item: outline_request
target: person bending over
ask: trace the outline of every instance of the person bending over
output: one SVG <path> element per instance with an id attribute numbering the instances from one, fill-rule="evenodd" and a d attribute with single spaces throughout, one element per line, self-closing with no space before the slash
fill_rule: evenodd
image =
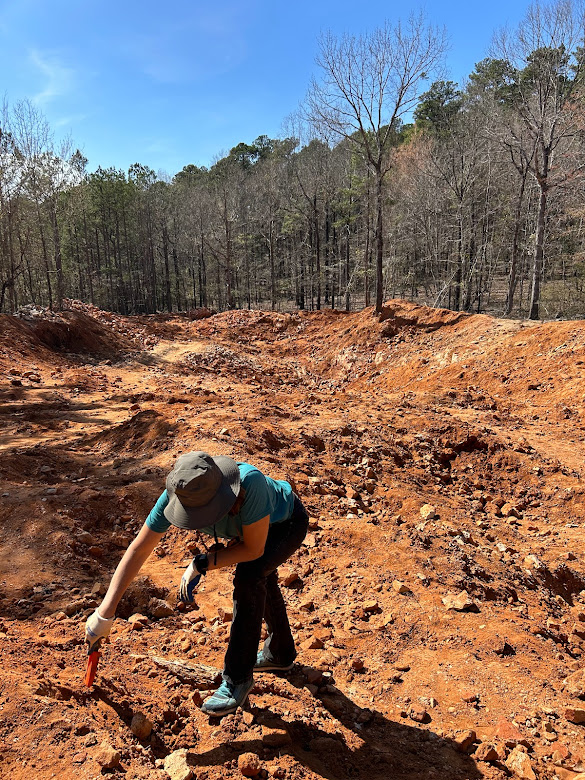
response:
<path id="1" fill-rule="evenodd" d="M 129 546 L 117 567 L 102 603 L 86 622 L 86 640 L 92 647 L 109 635 L 120 599 L 170 525 L 183 529 L 198 530 L 213 537 L 229 540 L 228 546 L 206 554 L 198 554 L 187 568 L 181 580 L 180 597 L 185 602 L 192 602 L 195 589 L 209 570 L 235 565 L 233 600 L 233 618 L 221 685 L 202 705 L 202 710 L 209 715 L 220 716 L 231 713 L 244 703 L 253 685 L 253 672 L 288 670 L 293 666 L 296 652 L 284 601 L 278 585 L 277 568 L 303 543 L 308 527 L 308 514 L 288 482 L 272 479 L 250 464 L 236 461 L 226 456 L 212 456 L 200 451 L 180 455 L 166 481 L 166 487 L 148 516 L 141 530 Z M 267 625 L 268 634 L 262 650 L 258 652 L 263 618 Z"/>

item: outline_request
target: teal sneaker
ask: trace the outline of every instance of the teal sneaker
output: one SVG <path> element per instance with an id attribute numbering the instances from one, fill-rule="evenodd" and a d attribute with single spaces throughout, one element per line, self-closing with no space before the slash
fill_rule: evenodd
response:
<path id="1" fill-rule="evenodd" d="M 244 682 L 237 685 L 224 680 L 218 689 L 214 694 L 205 700 L 201 708 L 203 712 L 211 716 L 223 716 L 235 712 L 238 707 L 243 706 L 248 696 L 254 685 L 253 677 L 250 678 Z"/>
<path id="2" fill-rule="evenodd" d="M 277 671 L 284 672 L 289 671 L 294 667 L 294 662 L 289 664 L 281 664 L 275 661 L 270 660 L 262 651 L 258 653 L 253 672 L 262 672 Z"/>

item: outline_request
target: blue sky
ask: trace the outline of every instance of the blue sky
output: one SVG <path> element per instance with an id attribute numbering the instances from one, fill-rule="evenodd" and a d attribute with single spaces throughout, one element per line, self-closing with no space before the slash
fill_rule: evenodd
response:
<path id="1" fill-rule="evenodd" d="M 358 34 L 421 9 L 420 3 L 390 5 L 389 1 L 301 0 L 287 4 L 262 0 L 201 2 L 197 0 L 117 0 L 0 0 L 0 94 L 11 103 L 28 98 L 42 110 L 58 137 L 68 134 L 89 160 L 88 169 L 113 166 L 126 170 L 135 161 L 172 175 L 187 164 L 208 165 L 240 141 L 251 142 L 261 134 L 280 138 L 284 119 L 297 108 L 316 69 L 315 62 L 320 31 Z M 430 22 L 445 26 L 451 46 L 446 58 L 447 77 L 460 82 L 487 53 L 494 29 L 506 25 L 515 26 L 528 9 L 528 2 L 494 0 L 490 3 L 431 1 L 422 6 Z"/>

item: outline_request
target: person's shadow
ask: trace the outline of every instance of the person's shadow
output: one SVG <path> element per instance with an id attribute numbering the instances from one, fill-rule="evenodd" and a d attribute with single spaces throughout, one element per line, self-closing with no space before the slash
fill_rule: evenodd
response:
<path id="1" fill-rule="evenodd" d="M 474 780 L 484 776 L 470 756 L 459 751 L 453 741 L 410 723 L 388 720 L 379 712 L 359 707 L 334 685 L 328 684 L 326 692 L 315 694 L 315 701 L 326 709 L 340 724 L 359 738 L 350 740 L 352 744 L 348 745 L 339 728 L 334 734 L 323 730 L 308 719 L 286 721 L 266 708 L 258 708 L 249 703 L 244 707 L 254 714 L 255 722 L 272 729 L 286 730 L 292 739 L 289 744 L 272 748 L 266 762 L 284 752 L 288 753 L 314 773 L 329 780 L 347 780 L 354 777 L 363 780 L 410 780 L 414 777 L 441 780 Z M 254 739 L 229 742 L 203 753 L 189 751 L 189 764 L 195 768 L 225 765 L 231 759 L 236 762 L 239 755 L 250 751 L 263 757 L 266 744 L 259 735 Z M 283 694 L 282 685 L 274 686 L 269 676 L 257 676 L 252 695 L 253 702 L 254 692 Z M 286 679 L 298 689 L 306 684 L 306 676 L 295 668 Z"/>

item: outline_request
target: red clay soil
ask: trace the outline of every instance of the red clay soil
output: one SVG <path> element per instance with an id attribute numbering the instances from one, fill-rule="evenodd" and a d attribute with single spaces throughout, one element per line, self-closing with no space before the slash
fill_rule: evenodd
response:
<path id="1" fill-rule="evenodd" d="M 372 780 L 575 777 L 585 769 L 585 559 L 583 551 L 584 483 L 585 323 L 498 320 L 390 301 L 379 317 L 370 309 L 357 313 L 194 312 L 187 317 L 120 317 L 73 301 L 66 313 L 30 312 L 27 319 L 0 317 L 0 519 L 4 533 L 0 559 L 0 776 L 13 780 L 61 778 L 239 778 L 243 776 Z M 116 564 L 164 486 L 164 476 L 180 453 L 198 448 L 251 462 L 275 477 L 291 479 L 311 514 L 311 529 L 303 547 L 280 573 L 300 651 L 294 670 L 286 675 L 258 675 L 246 708 L 217 721 L 203 716 L 199 706 L 215 676 L 204 665 L 221 669 L 231 615 L 231 572 L 211 572 L 193 610 L 181 612 L 177 603 L 179 578 L 198 544 L 197 534 L 171 529 L 123 601 L 93 689 L 85 688 L 84 618 L 96 607 Z"/>

